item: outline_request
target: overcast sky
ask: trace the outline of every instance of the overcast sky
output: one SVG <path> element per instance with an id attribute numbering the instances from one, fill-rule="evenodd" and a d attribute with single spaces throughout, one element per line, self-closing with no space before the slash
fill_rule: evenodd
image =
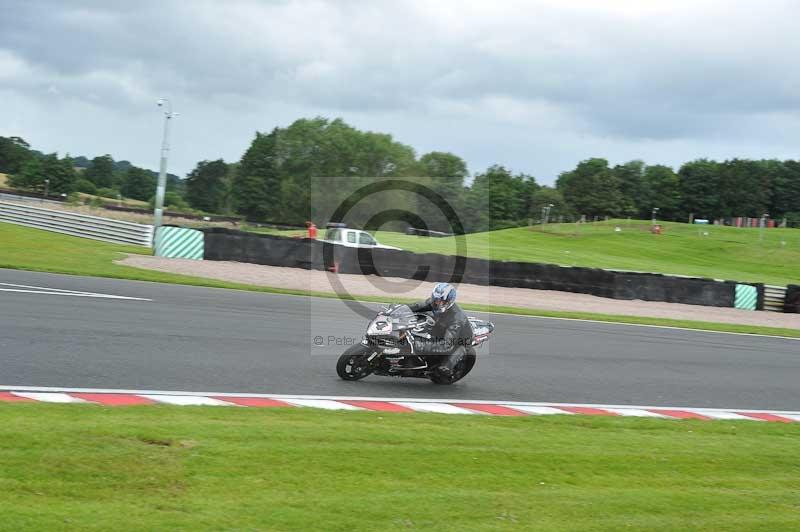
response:
<path id="1" fill-rule="evenodd" d="M 162 119 L 154 100 L 168 96 L 181 116 L 174 123 L 170 171 L 184 175 L 201 159 L 238 160 L 257 130 L 266 131 L 305 116 L 341 117 L 358 128 L 386 132 L 422 153 L 434 150 L 451 151 L 465 158 L 473 174 L 496 162 L 550 184 L 559 173 L 590 157 L 607 157 L 613 164 L 637 158 L 675 166 L 697 157 L 800 158 L 800 38 L 797 31 L 800 3 L 792 0 L 586 1 L 322 1 L 72 1 L 0 0 L 0 135 L 21 135 L 39 150 L 92 156 L 105 153 L 156 170 L 158 163 Z"/>

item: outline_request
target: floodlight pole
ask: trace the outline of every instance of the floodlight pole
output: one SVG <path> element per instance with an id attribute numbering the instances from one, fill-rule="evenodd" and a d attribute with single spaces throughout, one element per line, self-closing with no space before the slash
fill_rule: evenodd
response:
<path id="1" fill-rule="evenodd" d="M 166 99 L 160 99 L 157 103 L 159 107 L 166 106 L 164 114 L 164 123 L 162 144 L 161 151 L 160 168 L 157 185 L 154 209 L 154 236 L 157 230 L 162 224 L 164 196 L 165 196 L 167 163 L 169 151 L 169 129 L 171 119 L 179 115 L 177 113 L 173 113 L 170 101 Z"/>

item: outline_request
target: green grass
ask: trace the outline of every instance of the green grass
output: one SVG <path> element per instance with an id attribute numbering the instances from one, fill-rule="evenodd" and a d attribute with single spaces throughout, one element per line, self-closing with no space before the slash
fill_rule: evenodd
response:
<path id="1" fill-rule="evenodd" d="M 0 268 L 4 268 L 57 273 L 181 284 L 218 288 L 237 289 L 292 294 L 306 294 L 302 291 L 286 290 L 248 285 L 154 271 L 115 264 L 113 261 L 123 258 L 127 254 L 152 255 L 151 250 L 143 247 L 115 244 L 81 238 L 0 222 Z"/>
<path id="2" fill-rule="evenodd" d="M 518 261 L 539 262 L 566 265 L 676 274 L 783 285 L 800 282 L 800 229 L 772 229 L 764 231 L 764 241 L 759 241 L 759 230 L 712 226 L 706 227 L 664 222 L 662 235 L 649 233 L 650 223 L 620 221 L 591 224 L 553 224 L 544 231 L 540 228 L 519 228 L 469 235 L 464 239 L 469 256 Z M 454 254 L 457 239 L 428 239 L 393 233 L 382 233 L 377 236 L 381 242 L 414 251 L 433 251 L 441 249 Z M 622 229 L 619 233 L 613 231 L 617 225 Z"/>
<path id="3" fill-rule="evenodd" d="M 412 529 L 435 530 L 796 530 L 800 508 L 800 463 L 797 458 L 798 426 L 774 423 L 681 421 L 560 416 L 520 418 L 336 412 L 299 409 L 262 409 L 154 406 L 113 408 L 75 405 L 15 404 L 0 406 L 0 508 L 4 530 L 391 530 Z"/>
<path id="4" fill-rule="evenodd" d="M 236 289 L 288 295 L 341 298 L 334 293 L 265 287 L 166 273 L 119 265 L 113 262 L 128 253 L 150 255 L 150 250 L 136 246 L 129 246 L 100 242 L 0 222 L 0 268 L 27 270 L 191 285 L 215 288 Z M 800 337 L 800 330 L 757 326 L 728 324 L 594 313 L 549 311 L 513 307 L 464 304 L 463 308 L 479 311 L 548 317 L 586 319 L 618 323 L 670 326 L 702 330 L 791 337 Z M 374 302 L 386 302 L 386 298 L 356 295 L 348 298 Z M 393 298 L 397 302 L 412 302 L 408 299 Z"/>
<path id="5" fill-rule="evenodd" d="M 650 222 L 613 220 L 591 224 L 551 224 L 546 227 L 518 228 L 472 234 L 459 238 L 424 238 L 389 232 L 378 232 L 375 237 L 382 243 L 411 251 L 457 254 L 460 239 L 466 256 L 514 261 L 537 262 L 563 265 L 677 274 L 721 279 L 782 285 L 800 283 L 800 229 L 765 229 L 763 241 L 759 240 L 759 230 L 716 226 L 702 226 L 664 222 L 661 235 L 650 234 Z M 275 234 L 302 235 L 303 231 L 261 230 Z M 621 232 L 615 232 L 615 226 L 620 226 Z"/>

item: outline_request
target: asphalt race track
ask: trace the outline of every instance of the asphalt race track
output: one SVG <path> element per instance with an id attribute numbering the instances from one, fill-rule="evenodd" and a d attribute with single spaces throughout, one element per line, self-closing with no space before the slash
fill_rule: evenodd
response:
<path id="1" fill-rule="evenodd" d="M 682 330 L 473 313 L 496 323 L 496 332 L 468 378 L 454 386 L 438 386 L 424 380 L 371 377 L 353 384 L 339 380 L 334 369 L 337 354 L 346 348 L 336 343 L 357 341 L 365 329 L 367 320 L 353 313 L 342 301 L 141 282 L 0 270 L 0 385 L 390 397 L 501 400 L 795 410 L 800 408 L 800 340 L 687 331 Z"/>

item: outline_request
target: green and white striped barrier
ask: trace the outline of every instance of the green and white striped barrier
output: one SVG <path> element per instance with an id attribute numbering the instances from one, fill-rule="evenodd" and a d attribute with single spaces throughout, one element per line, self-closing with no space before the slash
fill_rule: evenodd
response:
<path id="1" fill-rule="evenodd" d="M 735 308 L 747 310 L 756 310 L 757 308 L 758 292 L 755 286 L 743 284 L 737 284 L 735 292 Z"/>
<path id="2" fill-rule="evenodd" d="M 156 256 L 170 258 L 178 258 L 202 260 L 204 253 L 204 234 L 200 231 L 186 228 L 162 226 L 158 228 L 154 245 Z"/>

